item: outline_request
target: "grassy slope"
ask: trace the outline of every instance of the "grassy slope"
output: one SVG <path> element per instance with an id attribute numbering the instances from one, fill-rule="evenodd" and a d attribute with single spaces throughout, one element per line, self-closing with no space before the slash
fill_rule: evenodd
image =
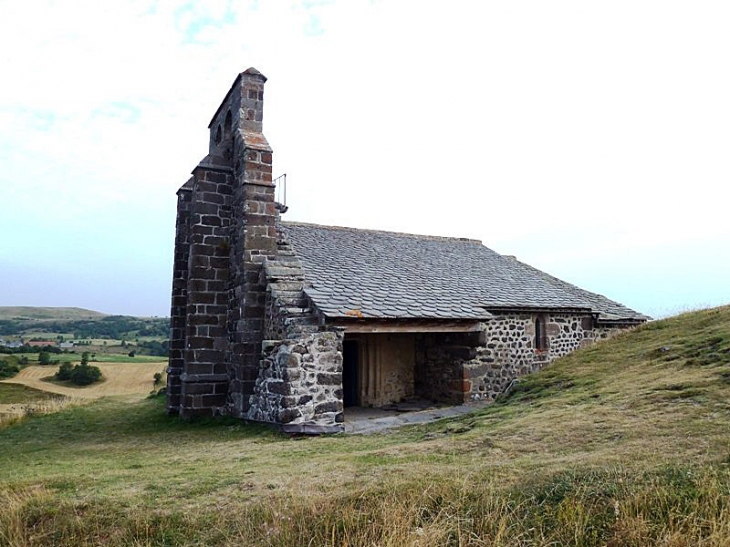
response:
<path id="1" fill-rule="evenodd" d="M 73 307 L 41 307 L 19 306 L 0 306 L 0 319 L 15 319 L 52 320 L 73 320 L 96 319 L 106 316 L 106 314 L 96 311 Z"/>
<path id="2" fill-rule="evenodd" d="M 231 421 L 186 424 L 164 415 L 160 399 L 135 403 L 114 399 L 35 418 L 0 431 L 0 499 L 6 510 L 0 516 L 0 543 L 51 545 L 421 545 L 730 545 L 730 308 L 720 308 L 657 322 L 575 354 L 526 379 L 505 400 L 464 418 L 367 437 L 340 436 L 291 440 L 260 428 Z"/>
<path id="3" fill-rule="evenodd" d="M 0 405 L 7 404 L 13 404 L 30 403 L 56 399 L 60 396 L 48 392 L 31 388 L 23 385 L 7 383 L 0 383 Z"/>

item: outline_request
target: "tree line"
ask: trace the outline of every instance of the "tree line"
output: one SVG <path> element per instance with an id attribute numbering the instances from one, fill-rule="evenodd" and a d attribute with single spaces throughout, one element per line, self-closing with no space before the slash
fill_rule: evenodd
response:
<path id="1" fill-rule="evenodd" d="M 0 319 L 0 336 L 21 335 L 27 332 L 74 333 L 74 338 L 97 338 L 120 339 L 137 337 L 167 337 L 169 330 L 169 318 L 140 318 L 128 316 L 107 316 L 97 319 L 73 320 L 39 320 L 17 319 Z"/>

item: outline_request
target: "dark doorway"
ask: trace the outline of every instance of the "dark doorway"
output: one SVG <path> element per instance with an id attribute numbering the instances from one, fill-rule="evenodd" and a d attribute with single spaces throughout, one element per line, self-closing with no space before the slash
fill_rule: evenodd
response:
<path id="1" fill-rule="evenodd" d="M 359 402 L 358 397 L 359 385 L 358 380 L 359 358 L 359 349 L 357 341 L 349 340 L 343 340 L 343 403 L 345 407 L 350 406 L 357 406 Z"/>

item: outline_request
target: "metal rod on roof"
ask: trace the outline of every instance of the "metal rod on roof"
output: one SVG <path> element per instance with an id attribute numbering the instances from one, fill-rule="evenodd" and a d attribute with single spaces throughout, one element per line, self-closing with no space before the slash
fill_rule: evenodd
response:
<path id="1" fill-rule="evenodd" d="M 287 175 L 285 173 L 276 178 L 272 181 L 276 188 L 276 192 L 277 196 L 276 201 L 282 205 L 286 205 L 286 179 Z"/>

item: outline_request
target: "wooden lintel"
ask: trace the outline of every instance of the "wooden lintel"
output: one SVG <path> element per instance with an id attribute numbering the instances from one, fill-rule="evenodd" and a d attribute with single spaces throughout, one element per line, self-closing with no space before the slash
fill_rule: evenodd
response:
<path id="1" fill-rule="evenodd" d="M 409 333 L 430 332 L 434 333 L 445 332 L 475 332 L 480 330 L 480 322 L 449 322 L 407 323 L 364 322 L 360 323 L 338 322 L 336 326 L 344 327 L 345 334 L 368 333 Z"/>

